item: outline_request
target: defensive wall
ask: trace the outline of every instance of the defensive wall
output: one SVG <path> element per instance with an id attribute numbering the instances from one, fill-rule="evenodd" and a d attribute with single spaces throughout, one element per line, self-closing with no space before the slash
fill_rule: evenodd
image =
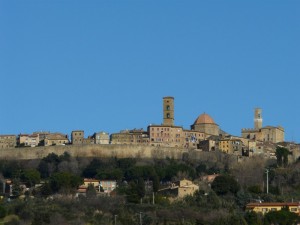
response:
<path id="1" fill-rule="evenodd" d="M 108 158 L 112 157 L 123 158 L 151 158 L 164 159 L 168 157 L 175 159 L 182 159 L 184 153 L 188 153 L 188 149 L 169 147 L 159 147 L 140 145 L 96 145 L 92 144 L 90 145 L 75 145 L 53 146 L 26 147 L 18 148 L 0 149 L 0 159 L 4 159 L 11 160 L 16 159 L 20 160 L 37 159 L 42 158 L 46 156 L 50 153 L 54 153 L 58 155 L 68 152 L 71 156 L 76 157 L 91 157 Z"/>

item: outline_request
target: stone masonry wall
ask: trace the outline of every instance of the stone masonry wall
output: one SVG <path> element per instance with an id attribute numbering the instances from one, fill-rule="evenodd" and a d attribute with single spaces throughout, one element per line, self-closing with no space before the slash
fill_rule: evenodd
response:
<path id="1" fill-rule="evenodd" d="M 72 157 L 96 157 L 107 158 L 111 157 L 124 158 L 152 158 L 163 159 L 167 157 L 177 159 L 181 159 L 183 155 L 187 150 L 182 148 L 160 147 L 149 146 L 135 145 L 68 145 L 64 146 L 45 146 L 30 148 L 32 147 L 20 148 L 0 149 L 0 159 L 9 159 L 7 160 L 17 159 L 21 160 L 42 158 L 53 152 L 54 153 L 60 155 L 67 151 Z"/>

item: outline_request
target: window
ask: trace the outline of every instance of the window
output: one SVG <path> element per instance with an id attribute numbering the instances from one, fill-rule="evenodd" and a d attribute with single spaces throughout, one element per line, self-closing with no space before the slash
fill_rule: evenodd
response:
<path id="1" fill-rule="evenodd" d="M 166 107 L 166 110 L 170 110 L 170 106 L 168 104 Z"/>
<path id="2" fill-rule="evenodd" d="M 293 208 L 295 207 L 289 209 L 291 210 L 289 211 L 293 212 L 297 212 L 297 208 Z"/>
<path id="3" fill-rule="evenodd" d="M 170 114 L 168 112 L 167 114 L 167 118 L 170 118 Z"/>

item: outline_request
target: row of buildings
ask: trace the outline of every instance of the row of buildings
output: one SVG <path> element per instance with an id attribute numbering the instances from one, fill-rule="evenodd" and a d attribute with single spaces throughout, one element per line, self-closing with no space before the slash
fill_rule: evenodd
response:
<path id="1" fill-rule="evenodd" d="M 270 157 L 274 156 L 275 149 L 278 144 L 287 145 L 284 141 L 284 129 L 280 126 L 263 126 L 262 119 L 262 109 L 256 108 L 254 112 L 254 128 L 246 129 L 241 129 L 241 136 L 233 136 L 220 129 L 219 125 L 214 120 L 211 116 L 205 113 L 199 115 L 189 129 L 184 129 L 183 127 L 175 125 L 174 110 L 174 97 L 163 97 L 163 122 L 159 125 L 148 125 L 146 132 L 142 129 L 124 130 L 118 133 L 111 134 L 110 141 L 111 144 L 133 144 L 159 146 L 163 146 L 198 149 L 204 151 L 212 151 L 219 150 L 226 153 L 231 154 L 250 156 L 254 154 L 265 154 Z"/>
<path id="2" fill-rule="evenodd" d="M 42 132 L 35 132 L 31 134 L 19 134 L 18 136 L 14 135 L 0 135 L 0 149 L 12 148 L 17 147 L 25 147 L 48 146 L 58 145 L 79 144 L 109 144 L 110 140 L 109 139 L 109 134 L 106 132 L 99 132 L 85 138 L 84 137 L 84 130 L 79 130 L 77 131 L 72 131 L 71 136 L 71 141 L 67 134 L 60 133 Z"/>
<path id="3" fill-rule="evenodd" d="M 256 108 L 254 112 L 254 128 L 246 129 L 242 129 L 240 137 L 231 135 L 220 129 L 219 125 L 215 122 L 211 116 L 205 113 L 199 115 L 189 129 L 185 129 L 181 126 L 175 125 L 174 97 L 164 97 L 162 102 L 163 110 L 163 122 L 158 125 L 152 124 L 147 127 L 147 130 L 140 129 L 124 130 L 110 135 L 106 132 L 99 132 L 85 138 L 84 130 L 78 130 L 72 131 L 70 140 L 67 134 L 44 132 L 34 132 L 33 134 L 7 135 L 0 135 L 0 148 L 24 147 L 29 146 L 33 147 L 38 146 L 65 145 L 70 144 L 74 145 L 93 144 L 108 144 L 145 145 L 171 147 L 194 149 L 199 149 L 205 151 L 210 151 L 219 150 L 229 154 L 244 155 L 258 154 L 272 152 L 278 143 L 284 143 L 284 128 L 280 126 L 263 126 L 262 119 L 262 109 Z"/>

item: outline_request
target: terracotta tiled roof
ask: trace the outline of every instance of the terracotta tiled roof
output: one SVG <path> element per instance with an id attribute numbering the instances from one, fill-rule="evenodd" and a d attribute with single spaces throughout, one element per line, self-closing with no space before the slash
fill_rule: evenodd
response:
<path id="1" fill-rule="evenodd" d="M 298 202 L 266 202 L 264 203 L 256 202 L 254 203 L 249 203 L 245 206 L 248 208 L 252 208 L 260 206 L 262 207 L 264 206 L 268 207 L 266 206 L 300 206 L 300 203 Z"/>
<path id="2" fill-rule="evenodd" d="M 194 124 L 215 124 L 214 120 L 209 115 L 205 113 L 201 114 L 195 121 Z"/>

